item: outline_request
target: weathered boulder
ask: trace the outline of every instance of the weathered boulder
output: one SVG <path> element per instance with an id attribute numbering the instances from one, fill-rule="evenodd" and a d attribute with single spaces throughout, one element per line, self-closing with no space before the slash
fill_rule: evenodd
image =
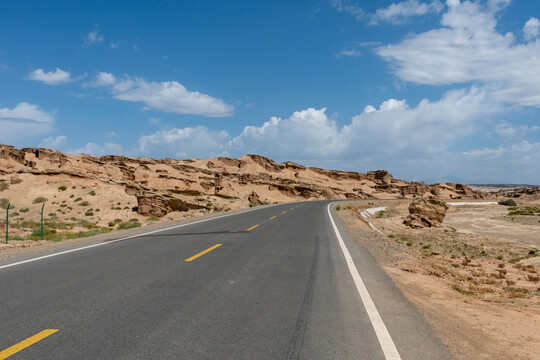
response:
<path id="1" fill-rule="evenodd" d="M 262 203 L 262 202 L 259 198 L 258 194 L 257 193 L 253 191 L 248 197 L 249 204 L 254 203 L 258 205 L 261 205 Z"/>
<path id="2" fill-rule="evenodd" d="M 162 217 L 173 211 L 184 211 L 200 209 L 209 209 L 205 206 L 188 202 L 182 200 L 174 197 L 146 191 L 139 191 L 134 194 L 137 199 L 137 211 L 140 215 Z M 131 192 L 126 191 L 127 193 Z"/>
<path id="3" fill-rule="evenodd" d="M 409 214 L 405 219 L 403 223 L 407 226 L 414 228 L 421 228 L 439 226 L 442 222 L 448 209 L 447 205 L 444 201 L 436 199 L 419 199 L 412 202 L 409 207 Z"/>

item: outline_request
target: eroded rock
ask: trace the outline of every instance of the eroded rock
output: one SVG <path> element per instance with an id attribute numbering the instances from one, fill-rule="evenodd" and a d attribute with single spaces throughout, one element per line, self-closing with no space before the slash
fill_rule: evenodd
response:
<path id="1" fill-rule="evenodd" d="M 448 206 L 444 201 L 436 199 L 419 199 L 412 202 L 409 207 L 409 215 L 405 218 L 403 223 L 407 226 L 414 228 L 421 228 L 438 226 L 443 222 Z"/>

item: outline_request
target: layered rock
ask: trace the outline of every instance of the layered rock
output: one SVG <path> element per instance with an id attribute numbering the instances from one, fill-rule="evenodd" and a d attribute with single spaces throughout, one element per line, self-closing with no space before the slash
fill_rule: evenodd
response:
<path id="1" fill-rule="evenodd" d="M 409 209 L 409 215 L 405 218 L 404 223 L 407 226 L 414 228 L 421 228 L 439 226 L 443 221 L 449 206 L 444 201 L 436 199 L 418 199 L 411 202 Z"/>
<path id="2" fill-rule="evenodd" d="M 252 202 L 257 204 L 301 200 L 391 198 L 482 198 L 481 194 L 463 185 L 457 184 L 438 184 L 410 183 L 395 178 L 385 170 L 371 171 L 365 174 L 357 172 L 330 170 L 304 166 L 290 162 L 280 163 L 259 155 L 246 155 L 239 159 L 220 157 L 205 159 L 175 160 L 168 158 L 164 160 L 145 158 L 133 158 L 111 155 L 98 157 L 89 155 L 72 155 L 46 149 L 27 148 L 19 149 L 10 146 L 0 145 L 0 180 L 9 178 L 13 174 L 31 174 L 39 182 L 45 181 L 43 177 L 68 176 L 74 179 L 90 179 L 120 187 L 122 191 L 126 189 L 137 197 L 139 213 L 160 216 L 176 209 L 207 209 L 210 202 L 213 208 L 243 207 Z"/>

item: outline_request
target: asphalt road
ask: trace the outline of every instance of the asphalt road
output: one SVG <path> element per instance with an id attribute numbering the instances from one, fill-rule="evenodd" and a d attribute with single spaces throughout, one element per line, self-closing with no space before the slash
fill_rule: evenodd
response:
<path id="1" fill-rule="evenodd" d="M 0 360 L 15 351 L 9 359 L 364 359 L 386 359 L 381 340 L 364 305 L 329 217 L 326 201 L 269 206 L 120 241 L 7 267 L 21 259 L 0 262 Z M 450 359 L 447 351 L 414 307 L 409 303 L 368 253 L 348 236 L 347 230 L 332 209 L 335 223 L 376 308 L 401 359 Z M 41 333 L 49 328 L 58 332 Z"/>

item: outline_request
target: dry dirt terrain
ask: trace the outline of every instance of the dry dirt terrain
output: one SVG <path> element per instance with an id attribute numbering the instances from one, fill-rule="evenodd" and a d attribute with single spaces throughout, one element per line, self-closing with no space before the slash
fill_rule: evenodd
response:
<path id="1" fill-rule="evenodd" d="M 412 229 L 403 225 L 403 220 L 408 214 L 409 201 L 373 201 L 369 205 L 365 202 L 353 202 L 341 207 L 340 216 L 348 225 L 353 235 L 361 245 L 367 247 L 411 302 L 417 306 L 457 359 L 540 359 L 540 265 L 538 254 L 540 234 L 540 200 L 518 200 L 516 208 L 496 205 L 450 207 L 442 225 L 436 228 Z M 381 235 L 369 228 L 366 221 L 358 215 L 360 208 L 386 206 L 385 211 L 368 219 L 386 235 Z"/>
<path id="2" fill-rule="evenodd" d="M 9 238 L 11 244 L 0 246 L 0 251 L 15 247 L 39 246 L 41 238 L 40 224 L 42 205 L 45 229 L 43 238 L 52 241 L 85 237 L 152 224 L 231 211 L 248 207 L 281 202 L 324 199 L 404 198 L 441 196 L 448 198 L 482 198 L 480 193 L 460 184 L 434 184 L 412 183 L 393 178 L 388 172 L 383 170 L 361 173 L 310 168 L 290 162 L 278 163 L 259 155 L 247 155 L 239 159 L 219 157 L 210 159 L 166 160 L 112 156 L 72 155 L 46 149 L 26 148 L 20 149 L 0 144 L 0 233 L 5 233 L 5 209 L 10 204 Z"/>

